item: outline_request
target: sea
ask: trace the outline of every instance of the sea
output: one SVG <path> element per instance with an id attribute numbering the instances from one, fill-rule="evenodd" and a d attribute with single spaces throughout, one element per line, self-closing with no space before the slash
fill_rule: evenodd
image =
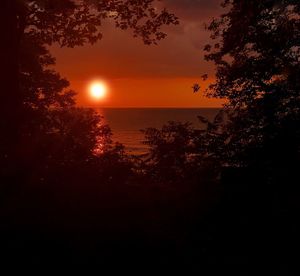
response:
<path id="1" fill-rule="evenodd" d="M 143 144 L 144 136 L 141 130 L 151 127 L 160 128 L 169 121 L 184 122 L 190 122 L 195 128 L 202 128 L 198 118 L 199 115 L 203 116 L 212 121 L 219 110 L 218 108 L 102 108 L 97 110 L 103 117 L 104 122 L 110 126 L 113 134 L 113 141 L 122 143 L 125 147 L 125 151 L 129 154 L 138 155 L 143 154 L 147 152 L 147 145 Z"/>

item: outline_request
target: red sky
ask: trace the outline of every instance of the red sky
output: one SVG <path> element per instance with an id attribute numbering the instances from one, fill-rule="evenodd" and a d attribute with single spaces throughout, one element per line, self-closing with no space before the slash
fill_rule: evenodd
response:
<path id="1" fill-rule="evenodd" d="M 93 46 L 88 45 L 71 49 L 52 47 L 52 52 L 57 59 L 57 70 L 71 82 L 71 88 L 78 92 L 77 99 L 78 105 L 83 106 L 116 107 L 211 107 L 220 106 L 223 101 L 204 97 L 202 93 L 194 94 L 191 87 L 196 81 L 204 88 L 214 79 L 213 65 L 204 60 L 203 46 L 209 42 L 209 34 L 204 28 L 204 24 L 221 13 L 220 0 L 164 0 L 163 5 L 167 7 L 169 11 L 173 12 L 180 18 L 180 25 L 164 28 L 168 36 L 156 46 L 145 46 L 141 40 L 133 38 L 130 31 L 124 31 L 114 28 L 112 22 L 106 21 L 103 26 L 103 39 Z M 87 87 L 92 80 L 97 78 L 105 81 L 109 86 L 108 96 L 105 100 L 98 102 L 92 101 L 87 93 Z M 210 79 L 203 84 L 200 76 L 209 72 Z"/>

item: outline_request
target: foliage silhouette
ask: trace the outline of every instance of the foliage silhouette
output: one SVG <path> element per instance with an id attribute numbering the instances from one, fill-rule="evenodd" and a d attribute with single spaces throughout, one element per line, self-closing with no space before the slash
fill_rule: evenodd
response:
<path id="1" fill-rule="evenodd" d="M 149 146 L 149 152 L 147 157 L 145 160 L 146 171 L 153 180 L 153 181 L 165 183 L 178 183 L 179 185 L 191 181 L 193 178 L 193 182 L 198 183 L 192 176 L 198 176 L 199 173 L 203 179 L 205 178 L 203 174 L 204 171 L 210 171 L 214 177 L 210 180 L 213 182 L 216 181 L 220 167 L 220 162 L 216 155 L 211 155 L 210 146 L 214 146 L 212 130 L 210 129 L 210 125 L 205 125 L 202 121 L 198 128 L 193 127 L 190 123 L 171 122 L 171 121 L 160 129 L 153 128 L 149 128 L 144 131 L 145 137 L 144 143 Z"/>
<path id="2" fill-rule="evenodd" d="M 229 236 L 234 250 L 227 255 L 243 254 L 247 262 L 251 262 L 267 271 L 279 271 L 283 275 L 290 272 L 295 273 L 295 264 L 292 252 L 294 246 L 287 244 L 286 236 L 296 244 L 298 239 L 294 229 L 298 229 L 294 217 L 299 211 L 299 205 L 292 203 L 299 195 L 299 190 L 293 179 L 298 179 L 300 150 L 299 143 L 300 139 L 299 86 L 299 40 L 299 18 L 300 6 L 298 1 L 227 1 L 222 2 L 227 11 L 218 19 L 213 20 L 208 27 L 211 32 L 212 43 L 205 46 L 206 59 L 215 63 L 217 71 L 215 83 L 211 85 L 207 91 L 208 96 L 228 99 L 223 111 L 226 115 L 221 131 L 217 134 L 218 146 L 210 150 L 219 157 L 226 169 L 223 169 L 221 181 L 225 189 L 224 198 L 220 212 L 223 217 L 219 218 L 220 227 L 229 221 L 228 230 L 217 234 L 224 237 L 219 241 L 222 246 L 226 247 L 224 234 Z M 239 249 L 239 244 L 246 241 L 242 236 L 251 236 L 251 242 Z M 221 209 L 229 211 L 232 215 L 225 214 Z M 241 229 L 234 237 L 235 228 Z M 255 206 L 250 202 L 256 202 Z M 222 258 L 226 260 L 225 254 Z"/>
<path id="3" fill-rule="evenodd" d="M 283 147 L 293 144 L 295 149 L 287 151 L 291 158 L 295 153 L 299 154 L 299 145 L 295 142 L 299 140 L 299 97 L 299 4 L 295 1 L 224 1 L 224 7 L 230 6 L 230 10 L 219 19 L 212 21 L 208 28 L 212 33 L 212 39 L 216 40 L 215 45 L 206 45 L 207 54 L 206 59 L 215 62 L 217 69 L 217 82 L 209 87 L 208 94 L 213 97 L 227 98 L 228 102 L 227 109 L 231 110 L 228 125 L 228 133 L 224 139 L 228 139 L 229 157 L 237 164 L 262 161 L 264 167 L 267 160 L 279 160 L 272 153 L 279 156 L 279 140 L 285 136 L 285 143 L 281 143 Z M 250 151 L 259 151 L 259 147 L 263 149 L 260 158 Z"/>

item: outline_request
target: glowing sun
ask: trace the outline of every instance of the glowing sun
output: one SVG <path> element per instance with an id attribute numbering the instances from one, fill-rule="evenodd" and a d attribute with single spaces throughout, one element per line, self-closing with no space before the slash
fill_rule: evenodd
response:
<path id="1" fill-rule="evenodd" d="M 89 95 L 95 100 L 100 100 L 105 98 L 107 94 L 107 86 L 104 82 L 100 81 L 94 81 L 96 82 L 92 82 L 89 87 Z"/>

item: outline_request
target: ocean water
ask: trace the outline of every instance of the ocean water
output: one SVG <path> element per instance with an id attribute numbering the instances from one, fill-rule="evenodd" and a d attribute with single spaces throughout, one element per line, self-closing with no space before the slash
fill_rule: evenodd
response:
<path id="1" fill-rule="evenodd" d="M 202 127 L 197 117 L 199 115 L 200 115 L 212 120 L 217 113 L 219 109 L 215 108 L 195 108 L 191 109 L 183 108 L 105 108 L 101 109 L 98 109 L 99 113 L 104 117 L 104 122 L 109 125 L 113 133 L 113 141 L 122 143 L 125 147 L 126 151 L 131 154 L 144 154 L 147 150 L 147 146 L 143 144 L 144 136 L 141 130 L 150 127 L 160 128 L 169 121 L 190 122 L 195 127 Z"/>

